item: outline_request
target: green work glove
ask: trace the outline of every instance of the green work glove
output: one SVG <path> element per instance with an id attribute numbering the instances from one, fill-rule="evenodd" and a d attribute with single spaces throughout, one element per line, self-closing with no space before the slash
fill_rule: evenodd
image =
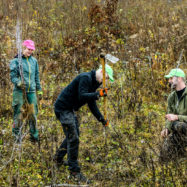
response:
<path id="1" fill-rule="evenodd" d="M 37 95 L 39 100 L 41 100 L 43 96 L 43 93 L 40 89 L 38 92 L 37 90 Z"/>

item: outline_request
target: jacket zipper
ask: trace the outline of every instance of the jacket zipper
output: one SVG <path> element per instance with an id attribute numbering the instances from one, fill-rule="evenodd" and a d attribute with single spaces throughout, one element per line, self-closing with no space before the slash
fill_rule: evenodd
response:
<path id="1" fill-rule="evenodd" d="M 185 93 L 183 93 L 183 94 L 180 98 L 179 100 L 177 97 L 177 101 L 176 106 L 178 108 L 180 102 L 185 95 Z M 184 101 L 185 103 L 185 98 Z"/>
<path id="2" fill-rule="evenodd" d="M 27 60 L 29 68 L 29 84 L 28 91 L 29 93 L 30 85 L 30 75 L 31 71 L 30 73 L 31 68 L 30 70 L 30 64 L 28 60 L 28 56 L 27 59 Z"/>

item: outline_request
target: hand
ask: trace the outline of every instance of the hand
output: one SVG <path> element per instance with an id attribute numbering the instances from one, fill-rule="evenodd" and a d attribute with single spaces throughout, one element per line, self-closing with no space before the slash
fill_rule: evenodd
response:
<path id="1" fill-rule="evenodd" d="M 170 131 L 166 128 L 161 131 L 161 136 L 164 137 L 168 136 L 169 132 Z"/>
<path id="2" fill-rule="evenodd" d="M 109 124 L 109 120 L 104 120 L 103 118 L 102 123 L 104 127 L 107 127 Z"/>
<path id="3" fill-rule="evenodd" d="M 37 95 L 39 100 L 41 100 L 43 96 L 43 92 L 41 91 L 37 91 Z"/>
<path id="4" fill-rule="evenodd" d="M 173 121 L 177 121 L 178 120 L 178 116 L 174 114 L 168 114 L 165 116 L 168 121 L 172 122 Z"/>
<path id="5" fill-rule="evenodd" d="M 105 89 L 101 89 L 99 92 L 99 96 L 101 97 L 105 96 L 103 97 L 107 96 L 107 94 L 108 88 L 103 88 Z"/>
<path id="6" fill-rule="evenodd" d="M 20 81 L 20 82 L 17 83 L 17 87 L 21 89 L 21 90 L 25 90 L 26 89 L 26 85 Z"/>

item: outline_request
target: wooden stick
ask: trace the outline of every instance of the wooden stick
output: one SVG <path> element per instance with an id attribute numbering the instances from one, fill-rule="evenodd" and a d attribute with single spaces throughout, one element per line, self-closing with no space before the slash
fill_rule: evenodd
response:
<path id="1" fill-rule="evenodd" d="M 56 187 L 89 187 L 89 185 L 81 185 L 67 184 L 52 184 L 54 185 L 46 186 L 44 187 L 53 187 L 51 186 Z"/>

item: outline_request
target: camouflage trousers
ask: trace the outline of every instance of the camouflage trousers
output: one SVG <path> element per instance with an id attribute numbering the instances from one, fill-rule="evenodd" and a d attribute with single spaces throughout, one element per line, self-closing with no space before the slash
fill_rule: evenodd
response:
<path id="1" fill-rule="evenodd" d="M 184 157 L 186 153 L 187 143 L 187 123 L 181 122 L 175 121 L 177 122 L 173 122 L 171 128 L 171 132 L 165 139 L 162 145 L 160 152 L 160 161 L 162 162 L 166 162 L 177 159 L 178 158 Z"/>

